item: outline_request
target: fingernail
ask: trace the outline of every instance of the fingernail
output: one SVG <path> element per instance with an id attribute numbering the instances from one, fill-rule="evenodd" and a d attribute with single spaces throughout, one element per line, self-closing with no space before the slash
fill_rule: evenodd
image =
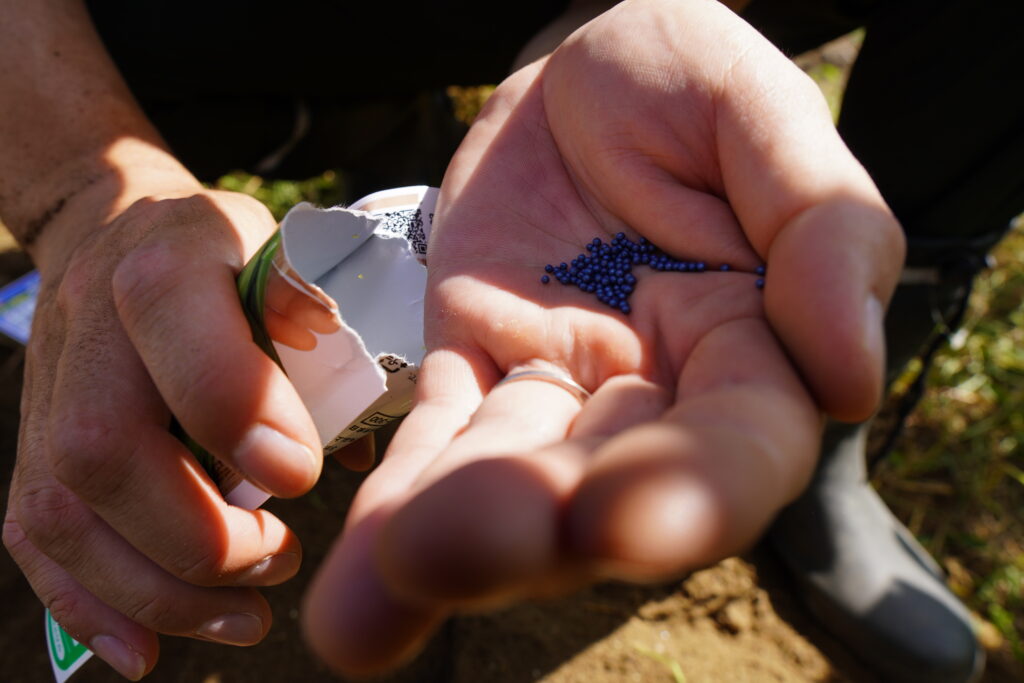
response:
<path id="1" fill-rule="evenodd" d="M 125 678 L 134 681 L 140 680 L 144 675 L 146 668 L 146 663 L 144 658 L 118 638 L 107 635 L 96 635 L 89 643 L 89 647 L 92 652 L 103 660 Z"/>
<path id="2" fill-rule="evenodd" d="M 250 429 L 234 453 L 234 460 L 245 476 L 261 487 L 273 493 L 281 493 L 298 495 L 310 485 L 311 476 L 317 471 L 319 466 L 318 459 L 309 448 L 266 425 L 258 424 Z"/>
<path id="3" fill-rule="evenodd" d="M 243 646 L 252 645 L 260 641 L 263 633 L 262 622 L 257 616 L 249 613 L 234 613 L 219 616 L 207 622 L 197 629 L 196 634 L 201 637 L 221 643 Z"/>
<path id="4" fill-rule="evenodd" d="M 881 303 L 874 295 L 869 295 L 865 303 L 864 334 L 863 342 L 865 351 L 877 358 L 884 360 L 885 352 L 884 320 L 885 312 Z"/>
<path id="5" fill-rule="evenodd" d="M 279 553 L 264 558 L 238 576 L 237 584 L 241 585 L 264 586 L 275 585 L 291 577 L 298 571 L 300 560 L 296 553 Z"/>

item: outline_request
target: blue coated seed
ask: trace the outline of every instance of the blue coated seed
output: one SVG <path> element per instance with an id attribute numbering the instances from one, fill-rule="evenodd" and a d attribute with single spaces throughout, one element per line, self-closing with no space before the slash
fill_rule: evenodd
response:
<path id="1" fill-rule="evenodd" d="M 760 265 L 755 268 L 755 273 L 758 275 L 764 275 L 766 272 L 766 268 L 764 265 Z"/>
<path id="2" fill-rule="evenodd" d="M 725 272 L 729 271 L 732 267 L 728 264 L 722 264 L 719 269 L 720 271 Z"/>
<path id="3" fill-rule="evenodd" d="M 632 272 L 634 266 L 643 264 L 656 271 L 663 272 L 703 272 L 706 268 L 706 263 L 679 260 L 665 253 L 643 237 L 634 242 L 627 237 L 624 232 L 619 232 L 607 243 L 597 238 L 586 244 L 584 249 L 590 254 L 582 253 L 575 257 L 569 265 L 562 261 L 558 266 L 548 265 L 543 269 L 564 285 L 574 285 L 582 291 L 593 294 L 601 303 L 627 314 L 632 310 L 627 300 L 635 289 L 637 278 Z M 541 277 L 542 283 L 547 284 L 551 279 L 547 274 Z M 723 264 L 719 269 L 725 271 L 732 269 L 728 264 Z"/>
<path id="4" fill-rule="evenodd" d="M 759 289 L 763 289 L 765 283 L 764 279 L 759 279 L 758 278 L 755 282 L 755 286 Z"/>

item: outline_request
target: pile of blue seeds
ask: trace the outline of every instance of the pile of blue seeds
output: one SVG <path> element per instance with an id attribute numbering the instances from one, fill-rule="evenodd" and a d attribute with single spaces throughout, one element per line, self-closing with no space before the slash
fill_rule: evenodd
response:
<path id="1" fill-rule="evenodd" d="M 635 265 L 644 265 L 656 271 L 667 271 L 701 273 L 709 269 L 704 261 L 682 261 L 670 256 L 642 237 L 636 242 L 631 241 L 624 233 L 618 232 L 609 244 L 596 237 L 585 247 L 589 254 L 580 254 L 568 264 L 563 262 L 556 266 L 549 264 L 544 267 L 546 274 L 541 277 L 541 282 L 547 284 L 553 278 L 563 285 L 574 285 L 583 291 L 594 294 L 600 302 L 627 315 L 631 310 L 628 300 L 636 284 L 636 276 L 631 272 Z M 759 266 L 756 270 L 757 275 L 765 275 L 765 266 Z M 758 278 L 755 284 L 760 290 L 764 285 L 764 279 Z M 717 270 L 726 271 L 731 269 L 728 264 L 721 264 Z"/>

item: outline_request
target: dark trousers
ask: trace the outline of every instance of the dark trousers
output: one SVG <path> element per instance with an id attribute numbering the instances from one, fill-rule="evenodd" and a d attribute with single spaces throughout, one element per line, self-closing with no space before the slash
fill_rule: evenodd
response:
<path id="1" fill-rule="evenodd" d="M 1009 228 L 1010 221 L 1024 210 L 1024 92 L 1018 70 L 1024 62 L 1024 44 L 1020 39 L 1024 18 L 1024 3 L 988 0 L 753 0 L 743 16 L 788 54 L 795 55 L 862 26 L 866 37 L 850 76 L 837 126 L 845 141 L 871 175 L 902 224 L 908 238 L 908 266 L 931 268 L 936 282 L 900 285 L 886 321 L 890 374 L 895 374 L 945 322 L 954 325 L 973 276 L 983 267 L 985 254 Z"/>
<path id="2" fill-rule="evenodd" d="M 970 238 L 1004 230 L 1012 218 L 1024 209 L 1024 92 L 1018 70 L 1024 63 L 1024 44 L 1020 39 L 1024 18 L 1024 3 L 980 0 L 753 0 L 744 17 L 791 55 L 863 26 L 867 32 L 844 97 L 839 129 L 848 146 L 869 171 L 911 239 Z M 934 253 L 912 254 L 910 263 L 931 264 L 939 257 Z"/>
<path id="3" fill-rule="evenodd" d="M 88 0 L 89 9 L 99 33 L 140 104 L 184 164 L 205 181 L 237 168 L 277 177 L 303 178 L 337 167 L 355 173 L 355 194 L 406 184 L 439 184 L 448 161 L 465 131 L 452 117 L 445 86 L 498 83 L 507 75 L 519 50 L 533 35 L 563 11 L 568 0 L 531 0 L 515 3 L 496 24 L 489 4 L 473 0 L 436 0 L 432 2 L 353 2 L 321 0 L 289 0 L 268 11 L 266 4 L 220 0 Z"/>

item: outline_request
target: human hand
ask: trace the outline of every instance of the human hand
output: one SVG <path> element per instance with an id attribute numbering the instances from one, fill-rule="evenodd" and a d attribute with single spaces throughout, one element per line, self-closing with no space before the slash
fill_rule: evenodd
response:
<path id="1" fill-rule="evenodd" d="M 149 192 L 115 210 L 113 219 L 97 221 L 87 197 L 77 197 L 47 230 L 48 241 L 39 259 L 43 280 L 27 355 L 19 449 L 3 531 L 4 543 L 54 618 L 71 634 L 128 678 L 137 679 L 156 665 L 159 632 L 243 645 L 259 642 L 271 624 L 270 608 L 254 587 L 280 583 L 297 572 L 302 554 L 298 540 L 280 520 L 264 510 L 249 511 L 228 505 L 184 445 L 167 431 L 173 413 L 191 438 L 277 496 L 296 496 L 313 485 L 320 471 L 320 443 L 312 421 L 283 373 L 252 341 L 234 282 L 243 263 L 277 227 L 263 205 L 245 195 L 205 190 L 190 178 L 159 197 Z"/>
<path id="2" fill-rule="evenodd" d="M 714 2 L 625 2 L 574 34 L 549 60 L 527 67 L 499 86 L 457 154 L 445 178 L 430 245 L 425 329 L 428 351 L 420 376 L 417 404 L 352 505 L 345 529 L 306 597 L 305 631 L 315 651 L 339 672 L 364 675 L 390 668 L 413 654 L 441 620 L 454 611 L 562 591 L 595 579 L 655 580 L 710 563 L 748 546 L 806 483 L 814 466 L 820 426 L 819 405 L 840 418 L 864 417 L 880 395 L 882 355 L 881 315 L 901 267 L 901 231 L 867 176 L 839 140 L 817 88 L 751 28 Z M 610 309 L 579 289 L 540 284 L 544 264 L 571 260 L 595 235 L 607 241 L 619 231 L 646 238 L 677 258 L 732 264 L 732 272 L 638 273 L 629 316 Z M 582 406 L 570 392 L 540 380 L 498 384 L 504 376 L 530 369 L 568 374 L 594 394 Z M 756 289 L 753 269 L 768 262 L 764 292 Z"/>

